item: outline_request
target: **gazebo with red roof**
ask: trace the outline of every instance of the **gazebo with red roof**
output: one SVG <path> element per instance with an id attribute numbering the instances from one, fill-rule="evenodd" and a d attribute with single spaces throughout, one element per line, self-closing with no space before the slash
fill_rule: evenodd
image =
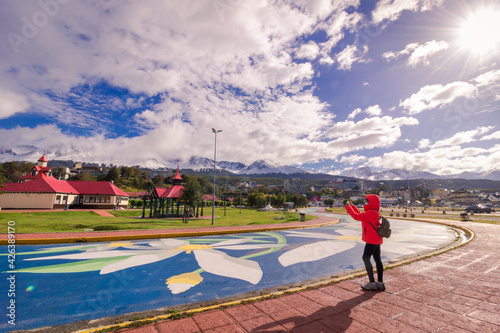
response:
<path id="1" fill-rule="evenodd" d="M 151 186 L 146 193 L 143 199 L 144 201 L 149 200 L 150 202 L 150 212 L 149 217 L 168 214 L 168 209 L 171 205 L 171 214 L 173 214 L 174 204 L 179 201 L 184 191 L 184 187 L 181 185 L 182 181 L 179 171 L 179 165 L 177 167 L 176 175 L 172 179 L 172 183 L 173 185 L 167 188 L 159 187 L 155 187 Z M 145 217 L 145 201 L 143 207 L 143 217 Z M 179 215 L 179 205 L 177 205 L 177 215 Z"/>

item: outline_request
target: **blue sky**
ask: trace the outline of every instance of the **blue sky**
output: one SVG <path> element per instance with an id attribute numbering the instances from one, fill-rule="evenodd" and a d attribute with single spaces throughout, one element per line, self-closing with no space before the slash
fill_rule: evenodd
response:
<path id="1" fill-rule="evenodd" d="M 0 149 L 11 149 L 20 155 L 29 150 L 33 155 L 46 152 L 49 159 L 68 159 L 134 165 L 155 159 L 167 164 L 171 161 L 187 161 L 192 156 L 213 158 L 214 136 L 210 128 L 222 129 L 217 138 L 217 159 L 249 164 L 260 159 L 336 174 L 364 166 L 377 170 L 396 168 L 447 175 L 463 172 L 483 172 L 497 168 L 500 161 L 500 131 L 498 119 L 500 100 L 499 36 L 500 26 L 500 1 L 429 0 L 253 1 L 234 0 L 158 1 L 93 1 L 41 0 L 37 1 L 4 1 L 0 3 L 0 99 Z"/>

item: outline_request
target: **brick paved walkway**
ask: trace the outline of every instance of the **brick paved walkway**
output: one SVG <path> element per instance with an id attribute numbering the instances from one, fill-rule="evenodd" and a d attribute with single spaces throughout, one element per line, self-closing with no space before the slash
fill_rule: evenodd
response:
<path id="1" fill-rule="evenodd" d="M 457 249 L 432 257 L 388 270 L 384 274 L 387 290 L 383 292 L 362 292 L 360 285 L 366 283 L 366 277 L 358 278 L 265 300 L 198 313 L 182 319 L 160 321 L 137 328 L 124 328 L 114 331 L 121 333 L 227 332 L 305 332 L 309 333 L 324 332 L 435 332 L 443 333 L 482 332 L 500 332 L 500 225 L 484 224 L 469 222 L 455 222 L 474 231 L 477 237 L 471 242 Z"/>

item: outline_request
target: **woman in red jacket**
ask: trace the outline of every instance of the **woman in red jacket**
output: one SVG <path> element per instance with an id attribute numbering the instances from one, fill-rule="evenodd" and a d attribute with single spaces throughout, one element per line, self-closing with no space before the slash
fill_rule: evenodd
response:
<path id="1" fill-rule="evenodd" d="M 361 221 L 362 225 L 362 240 L 366 243 L 362 259 L 363 259 L 369 278 L 369 283 L 362 287 L 365 290 L 385 290 L 385 286 L 383 282 L 383 265 L 381 259 L 381 245 L 383 241 L 382 237 L 379 236 L 374 228 L 369 224 L 371 223 L 377 230 L 380 224 L 379 220 L 380 214 L 380 198 L 376 195 L 371 194 L 366 196 L 367 204 L 363 206 L 365 211 L 363 214 L 350 202 L 347 203 L 346 208 L 347 211 L 353 219 Z M 373 267 L 370 260 L 372 255 L 376 264 L 378 281 L 375 282 L 373 271 Z"/>

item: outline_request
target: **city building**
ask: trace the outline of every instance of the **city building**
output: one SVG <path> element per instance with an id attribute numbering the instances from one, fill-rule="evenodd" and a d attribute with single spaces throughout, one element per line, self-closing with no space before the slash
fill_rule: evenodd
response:
<path id="1" fill-rule="evenodd" d="M 459 190 L 451 191 L 448 196 L 448 200 L 454 204 L 459 205 L 471 205 L 476 204 L 480 201 L 479 198 L 478 194 L 472 191 L 469 191 L 465 189 L 461 189 Z"/>
<path id="2" fill-rule="evenodd" d="M 348 190 L 348 189 L 364 191 L 365 189 L 365 185 L 364 181 L 352 179 L 344 179 L 338 178 L 338 179 L 331 181 L 325 186 L 327 189 L 342 190 Z"/>
<path id="3" fill-rule="evenodd" d="M 323 207 L 324 205 L 324 204 L 323 200 L 319 197 L 316 195 L 309 199 L 309 203 L 308 206 L 311 207 Z"/>
<path id="4" fill-rule="evenodd" d="M 420 195 L 420 191 L 414 188 L 410 188 L 410 189 L 402 187 L 398 187 L 400 188 L 392 189 L 388 189 L 379 193 L 380 198 L 391 198 L 399 200 L 399 203 L 405 205 L 409 203 L 413 203 L 418 199 Z"/>
<path id="5" fill-rule="evenodd" d="M 294 179 L 288 180 L 284 180 L 284 191 L 290 193 L 301 194 L 305 194 L 306 192 L 306 188 L 304 183 L 301 179 L 295 178 Z"/>

